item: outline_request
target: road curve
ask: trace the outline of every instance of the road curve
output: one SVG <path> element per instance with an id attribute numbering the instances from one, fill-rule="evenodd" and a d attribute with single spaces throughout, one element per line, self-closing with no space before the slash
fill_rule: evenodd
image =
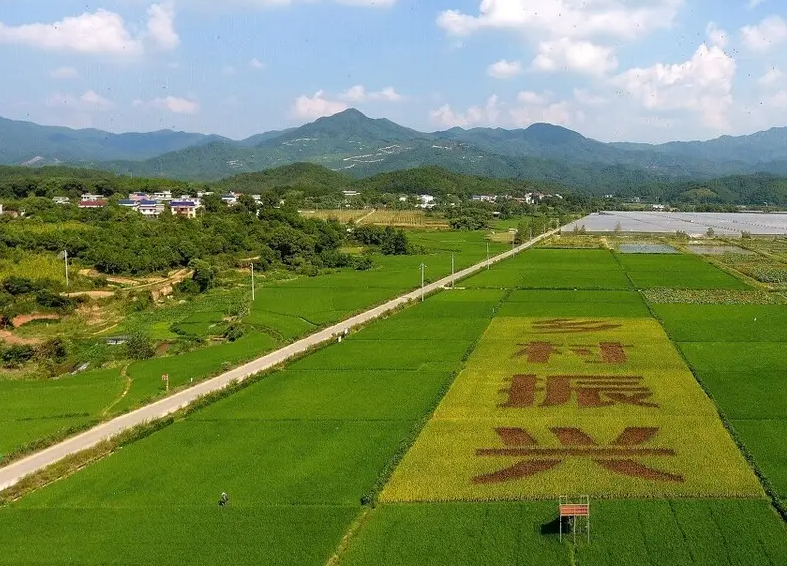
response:
<path id="1" fill-rule="evenodd" d="M 333 340 L 344 331 L 369 322 L 405 304 L 421 298 L 421 288 L 312 334 L 289 345 L 220 375 L 138 409 L 115 418 L 52 446 L 0 468 L 0 492 L 12 486 L 26 476 L 39 471 L 71 455 L 90 448 L 133 427 L 162 418 L 187 406 L 205 395 L 225 388 L 234 381 L 242 381 L 256 374 L 280 364 L 320 344 Z M 489 259 L 489 263 L 493 264 L 508 258 L 528 248 L 558 231 L 554 230 Z M 455 273 L 454 280 L 462 279 L 487 267 L 487 260 L 459 271 Z M 424 287 L 424 292 L 428 294 L 452 283 L 452 276 L 447 276 Z"/>

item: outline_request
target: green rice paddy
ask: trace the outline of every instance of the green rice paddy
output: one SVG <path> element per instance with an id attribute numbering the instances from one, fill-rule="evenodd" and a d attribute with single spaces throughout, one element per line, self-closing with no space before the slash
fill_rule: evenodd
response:
<path id="1" fill-rule="evenodd" d="M 702 289 L 711 301 L 714 293 L 747 288 L 743 282 L 696 256 L 616 253 L 606 250 L 533 249 L 457 284 L 464 289 L 444 291 L 326 347 L 53 484 L 0 508 L 0 565 L 39 566 L 58 564 L 217 564 L 303 566 L 334 564 L 342 566 L 534 565 L 781 566 L 787 563 L 786 525 L 760 487 L 733 498 L 656 496 L 647 499 L 594 497 L 591 502 L 591 541 L 557 540 L 556 500 L 474 501 L 371 504 L 474 352 L 493 369 L 513 364 L 509 354 L 494 352 L 494 341 L 479 341 L 492 322 L 503 316 L 512 332 L 518 319 L 617 321 L 633 327 L 626 337 L 640 351 L 622 371 L 641 371 L 640 357 L 664 389 L 661 399 L 703 413 L 675 429 L 689 431 L 709 426 L 735 450 L 716 414 L 718 409 L 780 496 L 787 496 L 787 457 L 782 439 L 787 431 L 787 402 L 781 402 L 786 357 L 784 305 L 648 304 L 640 288 Z M 290 339 L 398 291 L 418 273 L 402 258 L 390 258 L 385 276 L 355 288 L 348 274 L 333 274 L 330 279 L 265 285 L 248 317 L 256 329 L 249 337 L 275 336 L 264 328 L 280 328 L 279 335 Z M 179 384 L 191 378 L 174 367 L 137 365 L 128 371 L 139 379 L 138 399 L 161 385 L 159 372 L 170 371 Z M 104 388 L 86 389 L 86 404 L 111 403 L 123 382 L 107 374 Z M 191 366 L 209 373 L 236 354 L 216 348 L 204 359 L 188 361 Z M 645 329 L 658 328 L 651 311 L 678 348 L 649 349 Z M 443 234 L 431 236 L 448 250 L 458 241 Z M 27 411 L 44 416 L 49 410 L 44 402 L 38 410 L 20 408 L 10 420 Z M 706 398 L 683 365 L 688 364 L 713 401 Z M 216 501 L 223 490 L 230 494 L 230 506 L 220 509 Z M 696 459 L 697 466 L 713 469 L 716 459 Z M 625 408 L 615 407 L 606 418 L 612 422 Z M 587 345 L 569 343 L 583 357 Z M 239 351 L 272 346 L 262 341 Z M 483 259 L 486 249 L 479 246 L 474 259 Z M 687 381 L 670 381 L 677 370 Z M 584 357 L 565 366 L 578 369 Z M 448 449 L 458 439 L 445 438 Z M 483 378 L 483 364 L 474 369 Z"/>

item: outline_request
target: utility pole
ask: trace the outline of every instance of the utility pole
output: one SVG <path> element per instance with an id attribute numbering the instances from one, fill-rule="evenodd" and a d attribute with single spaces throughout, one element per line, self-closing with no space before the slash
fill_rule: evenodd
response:
<path id="1" fill-rule="evenodd" d="M 65 276 L 66 285 L 68 288 L 69 284 L 68 265 L 68 255 L 67 250 L 68 249 L 64 250 L 64 256 Z"/>
<path id="2" fill-rule="evenodd" d="M 451 267 L 452 271 L 451 272 L 452 276 L 451 281 L 451 289 L 455 288 L 455 266 L 454 255 L 452 252 L 451 259 Z"/>
<path id="3" fill-rule="evenodd" d="M 255 294 L 254 273 L 254 265 L 252 261 L 251 266 L 251 282 L 252 298 L 253 303 L 255 299 Z"/>
<path id="4" fill-rule="evenodd" d="M 486 243 L 487 260 L 487 264 L 486 266 L 488 271 L 490 268 L 490 259 L 489 242 Z"/>
<path id="5" fill-rule="evenodd" d="M 424 299 L 424 280 L 425 264 L 422 262 L 420 266 L 421 270 L 421 300 L 423 303 Z"/>
<path id="6" fill-rule="evenodd" d="M 532 240 L 533 238 L 532 229 L 532 225 L 529 229 L 529 240 Z"/>

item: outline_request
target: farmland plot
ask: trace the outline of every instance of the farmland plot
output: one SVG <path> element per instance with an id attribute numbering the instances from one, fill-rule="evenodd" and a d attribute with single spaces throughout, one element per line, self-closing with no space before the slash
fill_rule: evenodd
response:
<path id="1" fill-rule="evenodd" d="M 544 289 L 629 289 L 631 285 L 610 251 L 606 250 L 533 249 L 527 251 L 512 259 L 468 279 L 463 285 L 470 287 L 498 287 Z"/>
<path id="2" fill-rule="evenodd" d="M 774 486 L 782 499 L 787 499 L 787 449 L 784 442 L 784 435 L 787 431 L 787 400 L 784 395 L 787 379 L 784 369 L 787 365 L 787 309 L 782 305 L 656 305 L 654 310 L 664 321 L 665 326 L 704 385 L 711 394 L 760 469 Z"/>
<path id="3" fill-rule="evenodd" d="M 370 493 L 402 442 L 435 403 L 476 337 L 468 332 L 451 340 L 430 337 L 428 329 L 417 324 L 423 307 L 452 327 L 471 320 L 480 335 L 502 293 L 456 290 L 449 300 L 434 301 L 445 307 L 442 313 L 428 301 L 407 309 L 412 323 L 408 338 L 387 340 L 384 334 L 357 332 L 349 339 L 319 351 L 182 420 L 0 510 L 0 565 L 29 566 L 64 562 L 85 565 L 171 563 L 194 564 L 224 564 L 231 555 L 233 564 L 300 566 L 323 566 L 360 510 L 360 499 Z M 224 490 L 231 496 L 230 507 L 220 509 L 215 502 Z M 461 305 L 472 305 L 478 314 L 463 318 Z M 37 544 L 42 540 L 61 542 L 57 545 Z"/>
<path id="4" fill-rule="evenodd" d="M 617 257 L 636 288 L 643 289 L 663 287 L 667 288 L 690 289 L 747 289 L 748 287 L 744 282 L 695 256 L 680 254 L 618 254 Z"/>
<path id="5" fill-rule="evenodd" d="M 716 411 L 658 325 L 653 319 L 581 319 L 495 318 L 464 369 L 381 495 L 384 501 L 490 500 L 554 498 L 566 492 L 581 492 L 596 496 L 761 496 L 759 485 L 716 415 Z"/>
<path id="6" fill-rule="evenodd" d="M 554 502 L 517 502 L 385 504 L 375 510 L 339 562 L 341 566 L 442 566 L 456 563 L 459 556 L 464 566 L 483 566 L 500 564 L 524 566 L 567 566 L 571 564 L 602 566 L 640 566 L 644 564 L 662 566 L 782 566 L 787 555 L 787 536 L 779 518 L 763 500 L 639 500 L 613 501 L 606 500 L 592 502 L 592 543 L 587 544 L 578 537 L 578 548 L 571 549 L 571 543 L 558 543 Z"/>

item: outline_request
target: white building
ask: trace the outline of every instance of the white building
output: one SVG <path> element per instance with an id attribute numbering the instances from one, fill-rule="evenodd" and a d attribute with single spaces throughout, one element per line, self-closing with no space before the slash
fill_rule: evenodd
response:
<path id="1" fill-rule="evenodd" d="M 143 200 L 138 203 L 138 207 L 137 209 L 139 213 L 146 217 L 157 217 L 163 212 L 164 208 L 163 204 L 154 200 Z"/>
<path id="2" fill-rule="evenodd" d="M 420 203 L 415 206 L 420 207 L 418 208 L 428 209 L 432 208 L 436 206 L 435 197 L 431 195 L 424 194 L 419 196 Z"/>
<path id="3" fill-rule="evenodd" d="M 62 196 L 55 196 L 57 197 L 53 197 L 53 202 L 58 205 L 63 205 L 68 204 L 70 203 L 70 199 L 68 197 Z"/>

